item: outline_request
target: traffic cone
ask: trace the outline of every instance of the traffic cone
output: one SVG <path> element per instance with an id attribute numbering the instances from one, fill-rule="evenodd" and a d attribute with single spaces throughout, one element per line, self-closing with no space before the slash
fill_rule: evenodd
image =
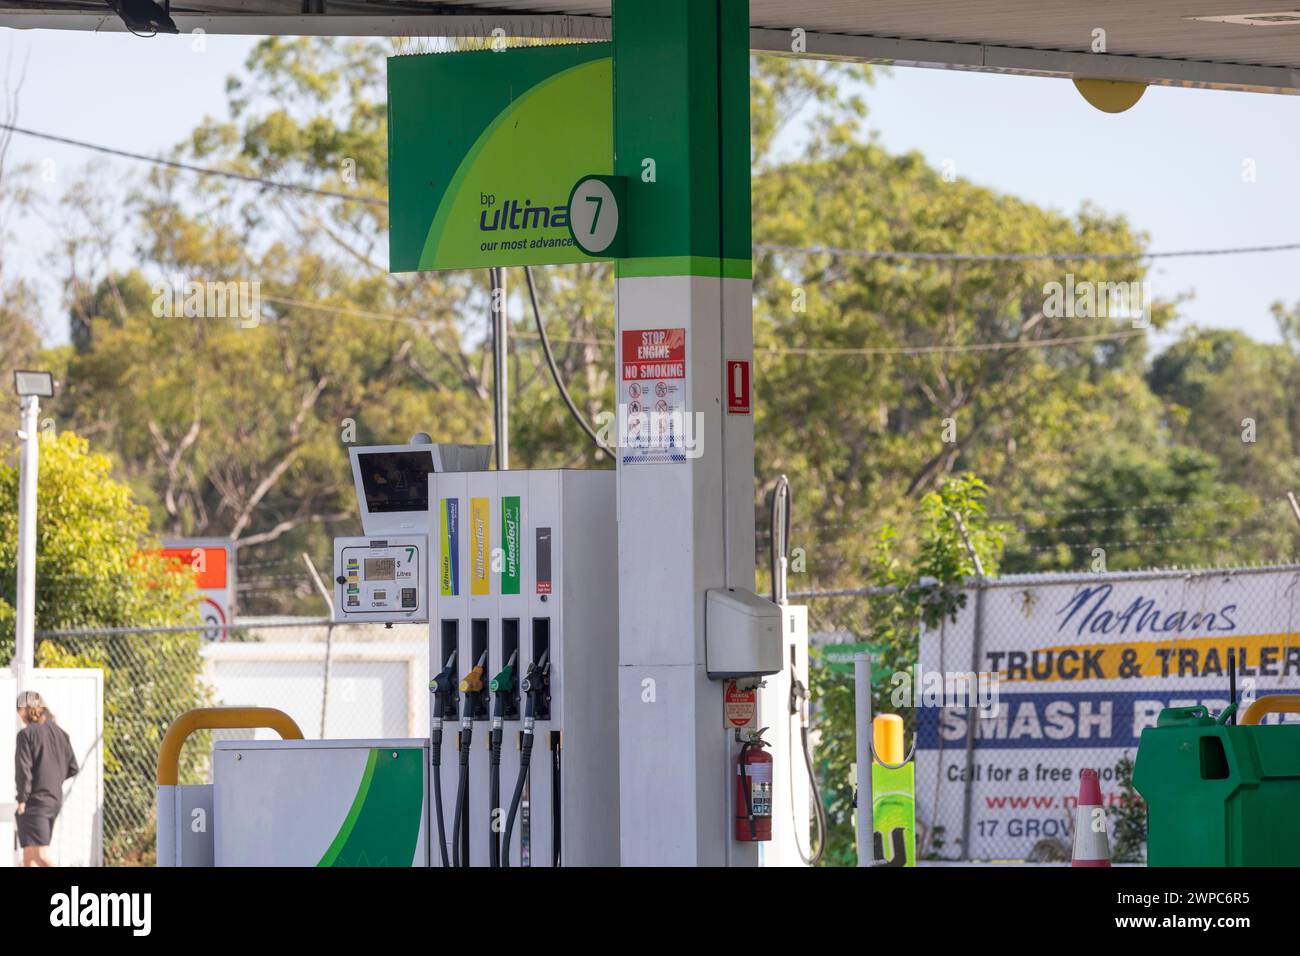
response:
<path id="1" fill-rule="evenodd" d="M 1072 867 L 1110 867 L 1110 852 L 1108 842 L 1105 810 L 1102 802 L 1097 771 L 1085 768 L 1080 775 L 1080 789 L 1075 818 Z"/>

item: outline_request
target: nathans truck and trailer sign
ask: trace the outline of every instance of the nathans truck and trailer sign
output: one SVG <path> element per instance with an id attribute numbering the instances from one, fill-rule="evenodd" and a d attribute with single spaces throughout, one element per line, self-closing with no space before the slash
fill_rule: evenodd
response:
<path id="1" fill-rule="evenodd" d="M 975 657 L 978 602 L 973 588 L 956 620 L 922 634 L 917 678 L 918 728 L 916 779 L 919 821 L 927 828 L 942 827 L 942 856 L 959 856 L 965 803 L 967 722 L 974 720 L 974 754 L 970 808 L 970 856 L 975 859 L 1026 858 L 1042 839 L 1056 839 L 1069 848 L 1070 822 L 1081 768 L 1099 770 L 1104 800 L 1113 804 L 1121 799 L 1114 769 L 1123 756 L 1135 757 L 1141 730 L 1154 725 L 1164 707 L 1202 704 L 1219 711 L 1229 702 L 1228 652 L 1235 653 L 1239 699 L 1300 690 L 1300 573 L 1299 567 L 1093 575 L 1026 575 L 990 580 L 983 593 L 982 632 Z M 940 707 L 921 692 L 932 675 L 967 674 L 982 673 L 970 706 Z M 986 707 L 988 678 L 996 674 L 996 693 Z"/>

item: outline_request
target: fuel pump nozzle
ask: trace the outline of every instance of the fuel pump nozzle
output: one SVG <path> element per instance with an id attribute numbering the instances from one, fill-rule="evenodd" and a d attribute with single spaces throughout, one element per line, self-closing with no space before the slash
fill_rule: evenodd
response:
<path id="1" fill-rule="evenodd" d="M 549 701 L 550 685 L 549 647 L 537 660 L 530 663 L 520 684 L 520 688 L 526 696 L 524 708 L 523 735 L 519 772 L 506 821 L 502 844 L 503 848 L 500 858 L 502 867 L 509 867 L 511 837 L 523 790 L 528 776 L 534 740 L 537 705 L 540 700 Z M 553 807 L 552 813 L 559 811 Z"/>
<path id="2" fill-rule="evenodd" d="M 431 758 L 433 774 L 434 799 L 438 830 L 438 840 L 442 866 L 445 868 L 449 865 L 447 856 L 441 781 L 441 756 L 443 732 L 443 716 L 447 701 L 454 695 L 455 687 L 453 676 L 457 652 L 453 649 L 443 668 L 429 683 L 430 690 L 434 698 L 433 715 L 431 723 Z"/>
<path id="3" fill-rule="evenodd" d="M 498 731 L 502 728 L 507 700 L 515 685 L 515 666 L 519 652 L 515 649 L 504 668 L 489 681 L 489 689 L 494 696 L 494 705 L 492 726 L 494 731 Z"/>
<path id="4" fill-rule="evenodd" d="M 490 764 L 490 781 L 488 827 L 489 865 L 494 868 L 500 866 L 500 839 L 498 831 L 498 816 L 500 812 L 500 769 L 502 749 L 503 726 L 507 702 L 513 692 L 515 684 L 514 671 L 518 653 L 517 648 L 512 654 L 504 668 L 489 681 L 489 688 L 493 696 L 493 709 L 490 736 L 491 749 Z"/>
<path id="5" fill-rule="evenodd" d="M 460 681 L 459 688 L 462 694 L 480 694 L 485 686 L 483 680 L 487 655 L 487 650 L 485 649 L 475 665 Z M 463 710 L 462 727 L 465 727 L 465 720 L 472 720 L 472 710 L 469 706 Z"/>
<path id="6" fill-rule="evenodd" d="M 487 655 L 486 647 L 474 667 L 460 680 L 459 687 L 463 700 L 461 726 L 459 737 L 459 774 L 456 805 L 453 827 L 453 867 L 468 867 L 470 854 L 469 833 L 469 765 L 474 717 L 479 697 L 484 688 L 483 678 Z"/>
<path id="7" fill-rule="evenodd" d="M 453 650 L 440 672 L 429 681 L 429 688 L 435 699 L 436 706 L 432 726 L 435 731 L 441 733 L 446 701 L 455 693 L 456 686 L 453 675 L 457 654 L 457 650 Z"/>
<path id="8" fill-rule="evenodd" d="M 538 709 L 535 704 L 540 700 L 549 702 L 550 677 L 549 648 L 543 652 L 540 658 L 529 665 L 520 686 L 526 696 L 525 715 L 525 734 L 530 732 Z"/>

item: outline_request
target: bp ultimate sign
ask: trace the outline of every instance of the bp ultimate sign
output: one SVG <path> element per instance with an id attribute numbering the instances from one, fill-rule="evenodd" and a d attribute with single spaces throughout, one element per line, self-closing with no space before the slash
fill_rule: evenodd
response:
<path id="1" fill-rule="evenodd" d="M 398 272 L 570 263 L 594 259 L 577 247 L 570 230 L 569 203 L 574 186 L 582 177 L 612 172 L 613 142 L 612 52 L 608 43 L 580 44 L 395 57 L 389 59 L 390 270 Z"/>
<path id="2" fill-rule="evenodd" d="M 918 821 L 928 833 L 942 826 L 942 856 L 958 856 L 962 831 L 969 830 L 969 856 L 975 859 L 1024 859 L 1053 840 L 1069 850 L 1071 813 L 1079 788 L 1079 770 L 1093 767 L 1101 775 L 1103 800 L 1113 807 L 1123 800 L 1115 766 L 1136 754 L 1139 737 L 1165 707 L 1205 705 L 1217 713 L 1229 703 L 1229 654 L 1235 659 L 1240 704 L 1263 694 L 1300 690 L 1300 567 L 1207 572 L 1158 572 L 1100 575 L 1027 575 L 996 579 L 984 590 L 982 615 L 972 590 L 956 620 L 922 634 L 916 684 Z M 979 697 L 966 706 L 943 707 L 938 693 L 925 697 L 934 676 L 975 672 L 997 677 L 991 697 L 982 678 Z M 973 762 L 967 769 L 967 731 L 974 720 Z M 971 781 L 969 828 L 965 826 L 967 778 Z M 976 661 L 976 621 L 983 620 Z"/>

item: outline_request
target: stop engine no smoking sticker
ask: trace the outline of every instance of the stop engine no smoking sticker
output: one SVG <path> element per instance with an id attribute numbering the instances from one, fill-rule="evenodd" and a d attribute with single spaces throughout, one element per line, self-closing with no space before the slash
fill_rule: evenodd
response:
<path id="1" fill-rule="evenodd" d="M 685 328 L 625 330 L 621 334 L 620 377 L 620 441 L 623 464 L 673 463 L 686 461 L 685 437 L 687 380 Z"/>

